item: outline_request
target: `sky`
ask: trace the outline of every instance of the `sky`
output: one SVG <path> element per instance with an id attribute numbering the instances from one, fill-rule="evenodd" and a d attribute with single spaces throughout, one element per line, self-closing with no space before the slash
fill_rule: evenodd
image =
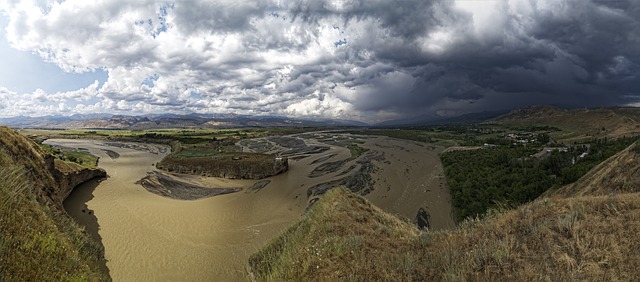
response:
<path id="1" fill-rule="evenodd" d="M 483 111 L 500 111 L 537 104 L 549 104 L 567 107 L 598 107 L 618 105 L 640 105 L 640 1 L 634 0 L 271 0 L 175 1 L 65 0 L 0 0 L 0 117 L 107 113 L 135 115 L 169 113 L 214 113 L 344 119 L 372 122 L 423 115 L 450 116 Z"/>

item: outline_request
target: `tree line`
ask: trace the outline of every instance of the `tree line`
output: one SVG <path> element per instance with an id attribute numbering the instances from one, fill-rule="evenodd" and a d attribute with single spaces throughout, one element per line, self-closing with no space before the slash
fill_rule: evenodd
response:
<path id="1" fill-rule="evenodd" d="M 565 185 L 576 181 L 596 165 L 625 148 L 638 139 L 638 137 L 614 139 L 595 139 L 583 145 L 571 145 L 562 150 L 554 150 L 547 156 L 540 158 L 532 156 L 542 149 L 523 146 L 501 146 L 476 150 L 458 151 L 451 151 L 440 155 L 452 197 L 455 220 L 460 221 L 468 217 L 473 217 L 483 215 L 490 209 L 501 205 L 509 207 L 523 204 L 536 198 L 551 187 Z"/>

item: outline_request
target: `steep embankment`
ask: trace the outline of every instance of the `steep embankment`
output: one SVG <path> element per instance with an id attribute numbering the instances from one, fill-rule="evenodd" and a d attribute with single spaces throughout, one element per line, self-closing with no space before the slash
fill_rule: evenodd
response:
<path id="1" fill-rule="evenodd" d="M 65 162 L 60 160 L 54 160 L 54 169 L 53 173 L 59 188 L 58 192 L 55 196 L 54 201 L 61 204 L 66 199 L 76 186 L 90 179 L 98 177 L 106 177 L 106 170 L 95 168 L 86 168 L 74 163 Z"/>
<path id="2" fill-rule="evenodd" d="M 288 162 L 287 158 L 280 158 L 270 155 L 254 153 L 223 153 L 218 155 L 205 157 L 181 157 L 174 154 L 165 157 L 162 161 L 157 164 L 157 168 L 172 172 L 233 179 L 261 179 L 282 173 L 288 170 Z"/>
<path id="3" fill-rule="evenodd" d="M 478 280 L 482 281 L 503 280 L 527 281 L 538 280 L 590 280 L 595 281 L 628 280 L 635 278 L 640 267 L 640 242 L 636 238 L 640 228 L 640 197 L 637 173 L 640 167 L 639 152 L 635 144 L 596 167 L 573 185 L 549 193 L 544 197 L 510 211 L 494 212 L 483 219 L 464 222 L 455 230 L 419 233 L 414 226 L 400 221 L 372 206 L 364 199 L 343 189 L 335 189 L 329 192 L 296 224 L 249 259 L 250 268 L 257 279 L 330 280 Z"/>
<path id="4" fill-rule="evenodd" d="M 66 214 L 62 209 L 62 200 L 70 191 L 74 183 L 81 182 L 81 177 L 88 176 L 76 168 L 71 168 L 67 171 L 57 171 L 52 157 L 48 156 L 35 144 L 26 138 L 5 127 L 0 127 L 0 279 L 9 281 L 18 280 L 31 281 L 54 280 L 109 280 L 108 274 L 99 269 L 104 263 L 104 257 L 101 245 L 94 241 L 74 222 Z M 54 174 L 62 176 L 60 184 Z M 104 173 L 97 170 L 88 175 Z"/>

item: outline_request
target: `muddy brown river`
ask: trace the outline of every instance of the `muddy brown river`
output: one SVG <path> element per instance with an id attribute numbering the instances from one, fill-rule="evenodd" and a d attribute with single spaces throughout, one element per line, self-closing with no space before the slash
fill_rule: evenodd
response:
<path id="1" fill-rule="evenodd" d="M 227 281 L 248 280 L 246 267 L 249 256 L 293 223 L 304 211 L 307 205 L 307 188 L 336 178 L 341 171 L 309 179 L 308 174 L 319 164 L 310 164 L 316 159 L 335 154 L 330 160 L 345 159 L 350 156 L 349 150 L 340 146 L 329 146 L 330 150 L 299 160 L 289 160 L 289 171 L 270 178 L 271 183 L 257 193 L 244 191 L 197 200 L 176 200 L 150 193 L 136 182 L 155 169 L 154 165 L 167 154 L 106 145 L 102 140 L 82 140 L 49 139 L 46 144 L 76 148 L 82 148 L 100 157 L 99 166 L 107 171 L 109 178 L 100 182 L 90 181 L 76 188 L 64 203 L 66 211 L 86 228 L 89 233 L 104 245 L 109 272 L 114 281 Z M 431 214 L 432 227 L 436 229 L 453 227 L 449 192 L 443 177 L 442 167 L 436 154 L 443 148 L 382 137 L 368 138 L 361 146 L 383 152 L 386 159 L 375 163 L 377 168 L 373 176 L 375 190 L 366 197 L 388 212 L 412 219 L 419 207 L 426 207 Z M 256 180 L 234 180 L 206 178 L 211 187 L 246 187 Z M 345 163 L 345 168 L 356 162 Z"/>

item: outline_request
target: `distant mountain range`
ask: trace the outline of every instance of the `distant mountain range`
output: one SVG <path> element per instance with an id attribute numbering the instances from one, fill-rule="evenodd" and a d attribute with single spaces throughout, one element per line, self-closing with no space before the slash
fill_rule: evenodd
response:
<path id="1" fill-rule="evenodd" d="M 432 125 L 464 124 L 471 124 L 484 122 L 488 120 L 496 118 L 508 112 L 504 111 L 483 111 L 485 112 L 471 113 L 449 117 L 445 117 L 434 115 L 422 115 L 415 117 L 392 120 L 382 122 L 375 125 L 377 127 L 400 127 L 409 126 Z"/>
<path id="2" fill-rule="evenodd" d="M 186 115 L 168 114 L 155 114 L 140 116 L 101 114 L 33 117 L 23 116 L 8 118 L 0 118 L 0 124 L 16 128 L 55 128 L 66 129 L 75 128 L 98 129 L 131 129 L 135 130 L 169 128 L 229 128 L 252 127 L 329 127 L 336 126 L 359 127 L 398 127 L 440 125 L 494 123 L 512 125 L 546 125 L 577 132 L 587 132 L 591 134 L 597 134 L 602 131 L 607 131 L 607 135 L 618 136 L 629 136 L 640 132 L 640 108 L 626 107 L 617 107 L 590 109 L 564 109 L 557 107 L 545 105 L 539 105 L 516 109 L 509 112 L 501 112 L 497 111 L 489 112 L 470 113 L 452 117 L 443 117 L 435 115 L 423 115 L 415 117 L 385 121 L 374 125 L 356 121 L 331 119 L 293 118 L 278 116 L 254 116 L 230 114 L 190 114 Z"/>
<path id="3" fill-rule="evenodd" d="M 275 116 L 257 116 L 213 114 L 195 114 L 183 115 L 167 114 L 138 116 L 103 114 L 78 115 L 67 116 L 51 116 L 35 117 L 21 116 L 9 118 L 0 118 L 0 125 L 4 125 L 17 128 L 58 128 L 65 129 L 76 128 L 99 129 L 146 129 L 169 128 L 191 128 L 195 127 L 206 128 L 227 128 L 250 127 L 315 127 L 338 126 L 367 126 L 367 124 L 358 121 L 323 119 L 300 119 Z"/>

